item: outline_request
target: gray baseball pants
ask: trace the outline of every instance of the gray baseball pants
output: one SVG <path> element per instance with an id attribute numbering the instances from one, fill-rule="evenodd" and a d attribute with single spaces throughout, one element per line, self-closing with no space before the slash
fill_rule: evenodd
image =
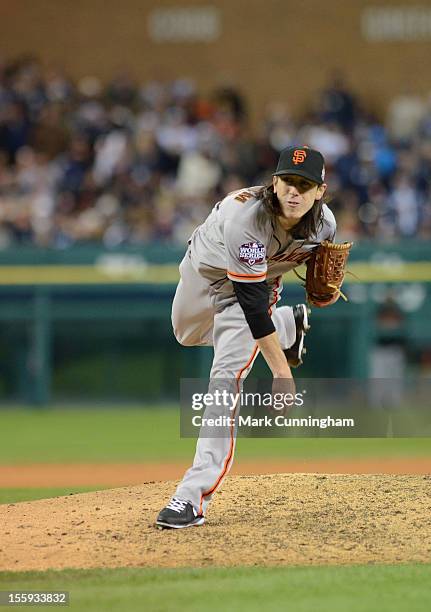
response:
<path id="1" fill-rule="evenodd" d="M 179 343 L 186 346 L 214 346 L 214 355 L 210 375 L 210 392 L 213 379 L 231 382 L 239 391 L 241 382 L 250 371 L 259 351 L 257 344 L 251 333 L 243 312 L 238 302 L 233 303 L 220 312 L 215 311 L 210 295 L 210 282 L 201 276 L 193 267 L 187 253 L 180 265 L 180 279 L 172 305 L 172 321 L 174 333 Z M 191 502 L 198 512 L 204 514 L 214 492 L 219 488 L 230 469 L 233 462 L 236 438 L 236 426 L 226 427 L 226 434 L 221 437 L 199 437 L 192 467 L 185 474 L 176 491 L 175 496 Z M 295 342 L 296 328 L 292 308 L 288 306 L 276 308 L 275 302 L 271 308 L 271 316 L 279 338 L 282 349 L 287 349 Z M 223 415 L 238 417 L 239 406 L 207 407 L 203 416 L 208 418 Z M 274 302 L 277 298 L 275 293 Z"/>

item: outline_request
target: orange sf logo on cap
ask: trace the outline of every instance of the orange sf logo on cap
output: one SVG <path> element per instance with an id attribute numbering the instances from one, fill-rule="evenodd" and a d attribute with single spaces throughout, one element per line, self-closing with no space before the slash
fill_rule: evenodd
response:
<path id="1" fill-rule="evenodd" d="M 301 149 L 299 149 L 294 151 L 292 159 L 293 163 L 296 164 L 303 163 L 305 159 L 307 154 L 305 150 Z"/>

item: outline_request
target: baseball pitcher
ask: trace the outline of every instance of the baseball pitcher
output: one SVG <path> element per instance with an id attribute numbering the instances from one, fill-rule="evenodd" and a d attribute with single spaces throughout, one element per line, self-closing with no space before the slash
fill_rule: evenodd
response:
<path id="1" fill-rule="evenodd" d="M 250 371 L 260 351 L 271 370 L 275 386 L 292 378 L 291 368 L 301 365 L 304 351 L 304 337 L 308 329 L 308 309 L 306 305 L 276 307 L 282 290 L 282 275 L 303 263 L 307 263 L 306 286 L 308 303 L 317 306 L 326 306 L 335 302 L 340 295 L 350 243 L 334 244 L 336 224 L 333 214 L 323 200 L 326 189 L 324 160 L 321 153 L 308 147 L 289 147 L 282 151 L 270 185 L 249 187 L 229 194 L 215 206 L 204 223 L 196 229 L 189 240 L 187 252 L 180 265 L 180 279 L 172 305 L 172 324 L 177 341 L 186 346 L 213 346 L 214 354 L 210 375 L 210 387 L 220 381 L 229 381 L 239 389 L 242 381 Z M 208 504 L 232 466 L 236 437 L 236 426 L 229 425 L 223 437 L 199 437 L 192 467 L 185 474 L 172 499 L 157 517 L 156 525 L 162 528 L 180 528 L 203 525 Z M 238 415 L 239 406 L 218 407 L 218 414 Z"/>

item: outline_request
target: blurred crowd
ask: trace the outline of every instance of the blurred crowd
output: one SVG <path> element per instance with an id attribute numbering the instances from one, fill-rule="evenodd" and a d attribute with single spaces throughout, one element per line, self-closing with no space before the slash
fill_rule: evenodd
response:
<path id="1" fill-rule="evenodd" d="M 135 81 L 125 69 L 104 86 L 97 78 L 87 77 L 73 83 L 61 69 L 44 67 L 33 57 L 0 64 L 0 248 L 25 243 L 64 249 L 76 243 L 97 242 L 110 247 L 159 241 L 183 243 L 222 195 L 243 186 L 263 184 L 269 180 L 281 149 L 292 144 L 312 146 L 322 151 L 327 161 L 328 202 L 338 218 L 338 239 L 366 238 L 388 240 L 406 237 L 431 238 L 431 100 L 405 90 L 392 100 L 383 117 L 376 117 L 339 74 L 332 74 L 322 91 L 318 91 L 300 117 L 292 115 L 287 101 L 274 103 L 266 108 L 260 125 L 252 129 L 246 99 L 234 86 L 218 87 L 210 95 L 202 96 L 192 81 L 181 79 L 168 83 Z"/>

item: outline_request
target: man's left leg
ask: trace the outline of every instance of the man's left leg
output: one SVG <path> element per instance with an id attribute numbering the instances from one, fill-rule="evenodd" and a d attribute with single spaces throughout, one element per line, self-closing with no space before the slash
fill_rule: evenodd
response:
<path id="1" fill-rule="evenodd" d="M 236 424 L 240 407 L 231 403 L 226 405 L 210 407 L 205 410 L 204 418 L 234 417 L 235 421 L 232 425 L 217 429 L 217 437 L 212 437 L 203 429 L 197 443 L 193 466 L 187 471 L 172 500 L 160 513 L 156 523 L 160 526 L 177 528 L 200 525 L 204 522 L 204 513 L 214 494 L 221 485 L 232 465 L 236 441 Z M 229 393 L 239 393 L 242 387 L 242 380 L 247 376 L 259 352 L 258 347 L 252 336 L 241 307 L 236 302 L 214 317 L 214 357 L 209 388 L 210 393 L 227 389 Z M 293 308 L 289 307 L 273 308 L 271 315 L 279 337 L 282 350 L 294 345 L 298 335 L 298 321 Z"/>
<path id="2" fill-rule="evenodd" d="M 240 408 L 238 395 L 236 400 L 230 395 L 225 395 L 226 400 L 219 405 L 206 408 L 203 415 L 204 419 L 223 417 L 226 424 L 216 428 L 201 428 L 192 467 L 187 471 L 178 487 L 172 500 L 160 513 L 156 524 L 160 526 L 178 528 L 202 524 L 205 511 L 214 493 L 221 485 L 233 462 L 236 439 L 236 426 Z M 248 374 L 258 354 L 258 347 L 252 336 L 241 307 L 235 303 L 214 316 L 214 358 L 210 376 L 208 392 L 214 395 L 217 390 L 221 395 L 225 390 L 229 394 L 239 394 L 242 387 L 242 381 Z"/>

